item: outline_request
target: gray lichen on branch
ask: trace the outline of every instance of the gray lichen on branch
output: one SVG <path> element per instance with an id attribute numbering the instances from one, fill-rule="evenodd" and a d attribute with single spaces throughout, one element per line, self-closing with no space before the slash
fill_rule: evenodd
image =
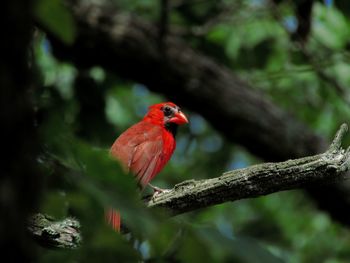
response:
<path id="1" fill-rule="evenodd" d="M 348 128 L 347 124 L 343 124 L 337 132 L 333 141 L 326 152 L 317 155 L 275 163 L 265 163 L 251 166 L 246 168 L 225 172 L 220 177 L 195 181 L 191 179 L 175 185 L 173 189 L 153 196 L 150 200 L 146 201 L 146 205 L 150 208 L 162 208 L 167 210 L 171 215 L 175 215 L 226 202 L 256 197 L 285 190 L 302 188 L 312 184 L 329 182 L 330 180 L 343 179 L 346 171 L 350 169 L 350 147 L 345 150 L 341 147 L 341 142 Z M 57 222 L 53 221 L 53 219 L 38 213 L 29 220 L 28 229 L 34 238 L 46 247 L 67 248 L 75 248 L 79 246 L 81 239 L 78 221 L 70 218 Z"/>
<path id="2" fill-rule="evenodd" d="M 34 239 L 41 245 L 48 248 L 69 248 L 71 249 L 79 247 L 81 242 L 80 225 L 79 221 L 75 219 L 71 218 L 67 218 L 61 221 L 56 221 L 49 216 L 38 213 L 31 217 L 28 221 L 27 229 Z"/>

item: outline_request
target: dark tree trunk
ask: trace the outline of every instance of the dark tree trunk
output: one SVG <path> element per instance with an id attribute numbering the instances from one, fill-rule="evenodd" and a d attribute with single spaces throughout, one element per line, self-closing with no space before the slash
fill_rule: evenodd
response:
<path id="1" fill-rule="evenodd" d="M 3 28 L 3 38 L 0 42 L 0 86 L 1 92 L 0 101 L 2 145 L 2 162 L 0 180 L 0 241 L 2 253 L 1 257 L 9 259 L 13 262 L 28 262 L 33 259 L 33 248 L 26 234 L 26 222 L 28 214 L 36 204 L 39 186 L 38 174 L 35 166 L 37 154 L 37 139 L 34 124 L 34 115 L 31 101 L 32 79 L 29 67 L 29 48 L 32 36 L 31 1 L 14 0 L 3 3 L 1 11 L 1 24 Z"/>

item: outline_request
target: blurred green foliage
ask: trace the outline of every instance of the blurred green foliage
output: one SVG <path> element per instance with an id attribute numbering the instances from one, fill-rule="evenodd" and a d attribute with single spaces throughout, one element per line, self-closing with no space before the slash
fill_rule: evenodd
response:
<path id="1" fill-rule="evenodd" d="M 59 38 L 67 44 L 73 43 L 75 36 L 76 30 L 74 21 L 70 13 L 61 1 L 62 0 L 53 0 L 49 1 L 43 0 L 37 0 L 33 11 L 36 17 L 41 24 Z"/>
<path id="2" fill-rule="evenodd" d="M 56 60 L 52 54 L 50 44 L 43 34 L 39 33 L 34 44 L 35 59 L 41 75 L 42 88 L 37 91 L 36 102 L 41 118 L 40 127 L 43 155 L 40 161 L 47 174 L 47 188 L 40 210 L 59 218 L 75 215 L 82 223 L 83 245 L 80 249 L 72 251 L 49 251 L 41 249 L 40 262 L 270 262 L 317 262 L 338 263 L 350 261 L 350 230 L 333 222 L 328 215 L 319 211 L 301 191 L 290 191 L 253 199 L 224 204 L 168 219 L 156 211 L 149 211 L 144 208 L 132 177 L 125 174 L 115 161 L 108 156 L 108 150 L 115 138 L 127 128 L 141 119 L 148 106 L 167 99 L 158 94 L 154 94 L 141 84 L 119 78 L 117 74 L 112 74 L 99 67 L 83 69 Z M 324 136 L 331 137 L 339 125 L 350 118 L 349 101 L 350 72 L 349 59 L 350 20 L 342 11 L 333 6 L 326 6 L 320 2 L 315 3 L 312 15 L 312 30 L 305 48 L 311 55 L 312 61 L 301 52 L 297 44 L 291 41 L 290 33 L 295 31 L 297 25 L 292 0 L 277 5 L 265 0 L 234 0 L 208 1 L 192 0 L 188 1 L 175 1 L 170 11 L 170 24 L 183 29 L 187 33 L 183 37 L 190 45 L 228 66 L 254 87 L 267 93 L 274 102 L 293 113 Z M 190 117 L 190 125 L 181 128 L 177 137 L 177 149 L 171 161 L 153 183 L 161 187 L 170 187 L 186 179 L 197 179 L 215 177 L 229 169 L 244 167 L 260 161 L 238 146 L 229 143 L 208 125 L 203 118 L 184 109 Z M 75 34 L 75 27 L 72 18 L 60 1 L 38 0 L 34 13 L 44 25 L 66 43 L 73 43 Z M 130 1 L 115 1 L 121 10 L 134 13 L 154 22 L 159 18 L 160 1 Z M 115 233 L 104 223 L 104 209 L 109 206 L 118 207 L 122 212 L 123 219 L 132 232 L 125 237 Z M 321 79 L 320 71 L 327 74 L 344 88 L 344 95 L 337 92 L 331 82 Z"/>

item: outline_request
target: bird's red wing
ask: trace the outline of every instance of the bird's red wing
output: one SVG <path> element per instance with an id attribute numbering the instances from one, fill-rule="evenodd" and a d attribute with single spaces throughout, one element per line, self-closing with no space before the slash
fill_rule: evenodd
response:
<path id="1" fill-rule="evenodd" d="M 132 160 L 130 164 L 130 170 L 135 174 L 138 181 L 142 187 L 145 187 L 153 178 L 156 174 L 158 174 L 165 164 L 164 160 L 163 147 L 163 142 L 161 138 L 156 138 L 151 141 L 146 141 L 136 147 L 133 156 Z"/>
<path id="2" fill-rule="evenodd" d="M 111 149 L 111 154 L 115 157 L 120 160 L 123 165 L 135 175 L 142 187 L 145 187 L 148 183 L 163 167 L 170 157 L 167 153 L 164 156 L 163 141 L 163 134 L 162 127 L 145 122 L 141 122 L 131 127 L 126 131 L 116 140 Z"/>
<path id="3" fill-rule="evenodd" d="M 146 141 L 148 137 L 148 131 L 153 130 L 154 126 L 148 123 L 140 122 L 132 126 L 119 136 L 113 144 L 110 150 L 111 155 L 119 160 L 124 167 L 129 170 L 132 159 L 135 152 L 135 148 L 139 145 Z"/>

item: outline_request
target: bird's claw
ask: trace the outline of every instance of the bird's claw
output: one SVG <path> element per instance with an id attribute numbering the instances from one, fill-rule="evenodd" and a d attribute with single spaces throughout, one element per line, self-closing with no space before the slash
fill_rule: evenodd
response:
<path id="1" fill-rule="evenodd" d="M 149 183 L 148 185 L 152 188 L 154 192 L 152 198 L 152 199 L 161 193 L 167 192 L 171 191 L 168 189 L 164 189 L 154 186 L 153 185 Z"/>
<path id="2" fill-rule="evenodd" d="M 148 185 L 153 189 L 154 193 L 158 193 L 156 192 L 161 193 L 163 192 L 168 190 L 167 189 L 163 189 L 152 185 L 152 184 L 149 183 Z"/>

